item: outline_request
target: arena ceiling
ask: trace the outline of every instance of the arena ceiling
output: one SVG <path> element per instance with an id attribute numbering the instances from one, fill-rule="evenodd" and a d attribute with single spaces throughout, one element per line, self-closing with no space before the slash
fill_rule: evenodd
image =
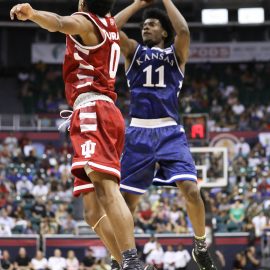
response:
<path id="1" fill-rule="evenodd" d="M 172 0 L 179 8 L 183 13 L 189 22 L 199 22 L 201 19 L 201 9 L 206 8 L 227 8 L 233 12 L 235 9 L 235 11 L 240 7 L 264 7 L 267 13 L 269 13 L 270 7 L 270 0 L 205 0 Z M 59 13 L 63 15 L 67 15 L 76 10 L 77 6 L 78 0 L 12 0 L 0 0 L 0 20 L 9 20 L 8 15 L 10 9 L 14 4 L 27 1 L 33 5 L 33 7 L 40 9 L 48 10 Z M 114 14 L 125 7 L 133 1 L 131 0 L 117 0 L 115 5 Z M 136 22 L 140 20 L 140 12 L 133 18 L 132 22 Z M 162 0 L 156 0 L 158 6 L 162 6 Z M 266 13 L 266 20 L 270 20 L 270 15 Z"/>

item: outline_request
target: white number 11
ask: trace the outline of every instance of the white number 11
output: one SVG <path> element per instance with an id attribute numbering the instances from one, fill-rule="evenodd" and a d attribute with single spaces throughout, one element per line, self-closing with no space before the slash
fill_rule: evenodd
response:
<path id="1" fill-rule="evenodd" d="M 149 66 L 142 71 L 146 73 L 146 83 L 143 84 L 144 87 L 161 87 L 165 88 L 166 86 L 166 84 L 164 84 L 164 66 L 161 66 L 154 71 L 159 73 L 159 79 L 158 84 L 153 84 L 152 79 L 152 65 L 151 65 Z"/>

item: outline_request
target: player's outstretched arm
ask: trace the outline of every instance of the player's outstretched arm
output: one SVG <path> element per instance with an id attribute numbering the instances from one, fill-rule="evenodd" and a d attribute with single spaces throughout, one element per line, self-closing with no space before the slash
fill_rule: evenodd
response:
<path id="1" fill-rule="evenodd" d="M 177 57 L 179 58 L 180 64 L 183 68 L 188 59 L 190 42 L 190 34 L 187 22 L 183 16 L 173 3 L 173 1 L 171 0 L 162 0 L 170 20 L 174 29 L 176 33 L 174 44 L 176 51 Z"/>
<path id="2" fill-rule="evenodd" d="M 148 6 L 153 3 L 154 0 L 134 0 L 134 2 L 114 16 L 116 24 L 119 30 L 123 27 L 130 18 L 133 15 L 138 11 L 143 8 Z M 132 58 L 138 44 L 135 40 L 131 39 L 122 31 L 120 31 L 120 43 L 121 51 L 125 58 L 125 65 L 127 69 L 129 67 L 131 58 Z"/>
<path id="3" fill-rule="evenodd" d="M 10 17 L 13 21 L 15 17 L 19 20 L 23 21 L 30 20 L 35 23 L 39 25 L 40 27 L 45 29 L 51 32 L 60 32 L 65 34 L 76 35 L 80 35 L 89 31 L 93 30 L 93 26 L 91 22 L 81 15 L 63 16 L 50 12 L 37 10 L 33 9 L 30 4 L 26 3 L 22 3 L 24 4 L 19 4 L 14 6 L 10 11 Z"/>
<path id="4" fill-rule="evenodd" d="M 134 0 L 134 2 L 124 9 L 114 16 L 116 24 L 119 30 L 120 29 L 121 29 L 131 17 L 141 9 L 146 7 L 150 5 L 155 1 L 153 0 Z"/>
<path id="5" fill-rule="evenodd" d="M 122 31 L 120 31 L 120 44 L 121 52 L 125 58 L 126 62 L 126 64 L 128 63 L 127 61 L 132 58 L 138 44 L 136 40 L 132 39 L 131 39 Z"/>

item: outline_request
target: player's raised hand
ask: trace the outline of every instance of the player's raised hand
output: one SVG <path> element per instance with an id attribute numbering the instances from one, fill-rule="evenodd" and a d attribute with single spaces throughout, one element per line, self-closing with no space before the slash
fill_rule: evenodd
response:
<path id="1" fill-rule="evenodd" d="M 18 20 L 25 21 L 32 18 L 33 14 L 34 14 L 34 10 L 31 6 L 31 5 L 27 3 L 22 3 L 24 4 L 18 4 L 13 7 L 10 11 L 10 16 L 11 20 L 14 20 L 15 16 L 16 16 Z"/>
<path id="2" fill-rule="evenodd" d="M 154 3 L 155 0 L 134 0 L 134 2 L 142 8 L 146 7 Z"/>

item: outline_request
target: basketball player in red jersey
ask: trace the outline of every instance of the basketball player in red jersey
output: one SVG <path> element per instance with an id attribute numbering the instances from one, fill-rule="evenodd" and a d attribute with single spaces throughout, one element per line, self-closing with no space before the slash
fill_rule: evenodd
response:
<path id="1" fill-rule="evenodd" d="M 74 196 L 83 195 L 85 220 L 94 229 L 117 260 L 122 263 L 124 269 L 144 269 L 138 259 L 133 233 L 134 227 L 132 216 L 119 190 L 120 168 L 120 155 L 123 149 L 124 135 L 124 122 L 121 114 L 115 105 L 116 95 L 114 91 L 115 78 L 120 55 L 119 36 L 114 19 L 109 16 L 114 0 L 79 0 L 79 11 L 69 16 L 60 16 L 50 12 L 35 10 L 28 3 L 18 4 L 11 9 L 10 16 L 13 21 L 15 17 L 19 20 L 24 21 L 29 20 L 35 23 L 51 32 L 60 32 L 66 35 L 66 49 L 63 72 L 67 102 L 73 109 L 70 125 L 70 135 L 74 150 L 74 155 L 72 167 L 72 172 L 75 177 L 74 190 Z M 105 226 L 99 226 L 102 222 L 107 224 L 108 232 Z"/>

